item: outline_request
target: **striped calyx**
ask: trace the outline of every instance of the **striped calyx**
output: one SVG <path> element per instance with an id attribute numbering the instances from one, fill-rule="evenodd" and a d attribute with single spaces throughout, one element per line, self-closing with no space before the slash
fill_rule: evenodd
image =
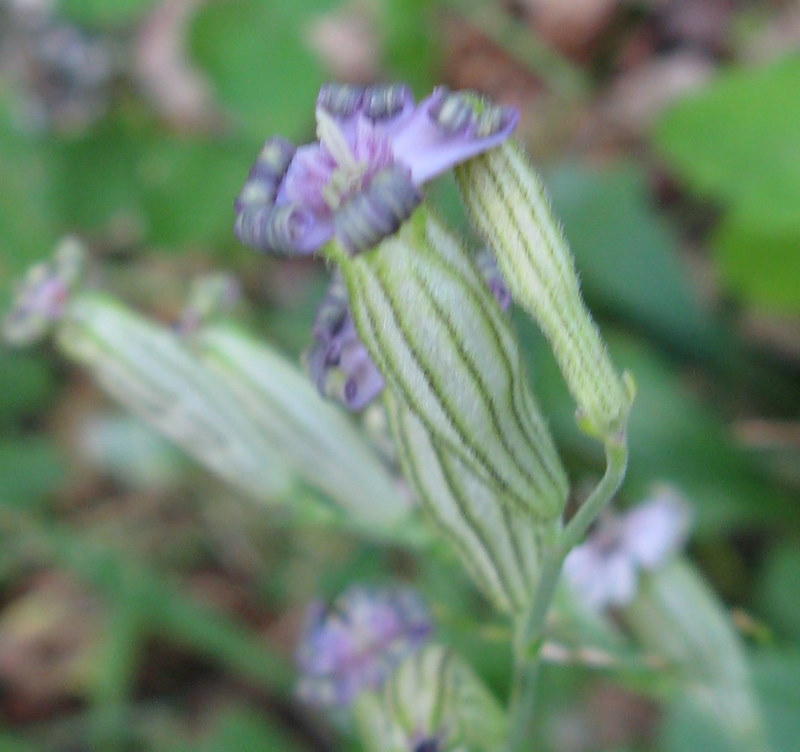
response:
<path id="1" fill-rule="evenodd" d="M 430 217 L 421 207 L 395 236 L 386 239 L 373 251 L 352 257 L 340 249 L 331 249 L 347 285 L 354 322 L 360 336 L 398 402 L 416 418 L 435 443 L 463 462 L 492 490 L 501 502 L 541 523 L 559 518 L 566 500 L 567 488 L 565 476 L 548 430 L 527 386 L 516 342 L 508 322 L 479 273 L 471 257 L 441 223 Z"/>
<path id="2" fill-rule="evenodd" d="M 529 516 L 506 503 L 498 502 L 497 491 L 457 455 L 431 437 L 419 420 L 387 390 L 384 398 L 393 438 L 404 473 L 427 515 L 453 547 L 476 585 L 498 610 L 507 613 L 520 613 L 528 606 L 538 581 L 542 551 L 558 534 L 560 522 L 556 520 L 548 524 L 533 524 Z"/>
<path id="3" fill-rule="evenodd" d="M 108 394 L 184 449 L 189 454 L 228 482 L 262 502 L 280 502 L 288 490 L 290 481 L 282 455 L 265 439 L 248 414 L 223 382 L 184 347 L 175 332 L 145 319 L 110 298 L 95 293 L 78 293 L 68 302 L 56 331 L 58 345 L 65 354 L 82 365 Z"/>
<path id="4" fill-rule="evenodd" d="M 370 752 L 416 752 L 420 750 L 440 752 L 494 752 L 501 748 L 507 722 L 502 709 L 495 698 L 469 666 L 456 654 L 441 645 L 429 644 L 405 659 L 398 667 L 379 693 L 361 696 L 355 707 L 358 728 L 362 741 Z"/>
<path id="5" fill-rule="evenodd" d="M 520 146 L 509 141 L 457 167 L 456 174 L 462 196 L 472 221 L 496 255 L 499 266 L 515 300 L 535 319 L 548 339 L 569 388 L 578 406 L 578 422 L 586 432 L 604 439 L 624 430 L 633 396 L 632 380 L 627 376 L 620 378 L 616 372 L 597 328 L 582 299 L 572 256 L 561 230 L 553 215 L 541 181 Z"/>

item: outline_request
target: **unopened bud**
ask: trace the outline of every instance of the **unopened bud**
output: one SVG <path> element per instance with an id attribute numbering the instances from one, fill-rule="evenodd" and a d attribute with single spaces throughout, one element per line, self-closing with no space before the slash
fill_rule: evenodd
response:
<path id="1" fill-rule="evenodd" d="M 633 383 L 628 375 L 621 379 L 616 372 L 597 328 L 582 299 L 571 253 L 552 212 L 539 177 L 519 145 L 509 141 L 457 167 L 456 174 L 462 195 L 473 223 L 496 254 L 499 266 L 510 288 L 513 297 L 537 322 L 550 342 L 561 370 L 578 407 L 578 422 L 587 433 L 606 439 L 624 430 L 633 395 Z"/>
<path id="2" fill-rule="evenodd" d="M 444 227 L 420 208 L 397 234 L 383 241 L 373 250 L 353 257 L 341 250 L 331 250 L 347 284 L 352 314 L 360 336 L 399 402 L 418 420 L 431 437 L 469 467 L 508 505 L 540 522 L 558 519 L 566 501 L 567 483 L 552 440 L 528 389 L 515 339 L 505 316 L 478 273 L 472 258 Z"/>
<path id="3" fill-rule="evenodd" d="M 497 700 L 470 667 L 455 652 L 436 644 L 429 644 L 402 661 L 380 693 L 363 695 L 357 702 L 355 708 L 358 728 L 362 741 L 369 752 L 408 752 L 450 750 L 473 750 L 477 752 L 493 752 L 502 748 L 506 730 L 506 717 Z"/>
<path id="4" fill-rule="evenodd" d="M 224 479 L 261 501 L 280 502 L 288 489 L 289 481 L 282 455 L 266 442 L 249 415 L 230 392 L 228 387 L 187 350 L 173 331 L 147 320 L 113 300 L 99 294 L 82 293 L 72 298 L 65 309 L 57 330 L 57 342 L 65 354 L 82 365 L 108 394 L 183 448 L 189 454 Z"/>

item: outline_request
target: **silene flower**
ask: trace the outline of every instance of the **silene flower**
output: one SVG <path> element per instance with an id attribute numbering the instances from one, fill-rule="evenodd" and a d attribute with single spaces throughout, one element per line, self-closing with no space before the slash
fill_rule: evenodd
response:
<path id="1" fill-rule="evenodd" d="M 305 366 L 321 394 L 335 399 L 351 410 L 361 410 L 380 394 L 384 386 L 384 379 L 357 332 L 348 303 L 346 286 L 340 274 L 336 271 L 328 288 L 317 309 L 312 331 L 314 342 L 304 355 Z M 501 309 L 506 310 L 511 302 L 510 292 L 491 252 L 486 248 L 475 254 L 475 263 L 485 282 Z"/>
<path id="2" fill-rule="evenodd" d="M 610 606 L 623 606 L 631 602 L 635 596 L 640 572 L 656 570 L 682 547 L 688 535 L 691 513 L 685 502 L 672 489 L 664 488 L 657 491 L 652 497 L 622 514 L 609 513 L 600 521 L 584 543 L 574 548 L 565 560 L 564 575 L 570 586 L 583 603 L 592 610 L 599 611 Z"/>
<path id="3" fill-rule="evenodd" d="M 409 88 L 400 84 L 364 87 L 326 83 L 321 89 L 316 102 L 317 142 L 298 147 L 279 137 L 267 139 L 235 203 L 235 233 L 242 243 L 263 251 L 287 255 L 312 254 L 334 237 L 350 253 L 362 252 L 396 231 L 422 200 L 420 186 L 454 166 L 500 143 L 513 131 L 519 115 L 514 108 L 496 106 L 469 92 L 452 92 L 441 86 L 416 106 Z"/>
<path id="4" fill-rule="evenodd" d="M 348 706 L 364 691 L 378 689 L 392 673 L 398 664 L 423 645 L 431 635 L 432 624 L 428 611 L 416 592 L 409 588 L 376 588 L 352 586 L 328 606 L 317 602 L 310 607 L 296 655 L 301 674 L 298 690 L 300 697 L 311 704 L 336 707 Z"/>

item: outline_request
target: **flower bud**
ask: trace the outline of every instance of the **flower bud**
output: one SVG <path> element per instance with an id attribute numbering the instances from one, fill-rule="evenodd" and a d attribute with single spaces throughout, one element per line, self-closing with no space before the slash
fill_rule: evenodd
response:
<path id="1" fill-rule="evenodd" d="M 518 144 L 509 141 L 456 167 L 456 177 L 471 220 L 493 250 L 514 298 L 538 323 L 551 345 L 560 368 L 578 407 L 578 422 L 586 432 L 604 439 L 624 429 L 633 395 L 632 379 L 617 375 L 598 330 L 582 299 L 571 253 L 552 212 L 539 177 Z"/>
<path id="2" fill-rule="evenodd" d="M 352 257 L 336 245 L 329 249 L 347 284 L 354 322 L 360 336 L 398 401 L 419 421 L 438 446 L 445 448 L 474 472 L 504 503 L 540 522 L 558 519 L 566 500 L 567 482 L 551 438 L 526 383 L 514 336 L 500 308 L 478 272 L 472 258 L 443 226 L 420 208 L 397 234 L 381 242 L 374 250 Z"/>
<path id="3" fill-rule="evenodd" d="M 43 262 L 31 267 L 25 277 L 17 286 L 15 299 L 9 312 L 3 319 L 2 333 L 5 340 L 14 345 L 27 345 L 44 336 L 52 325 L 61 317 L 68 298 L 80 279 L 85 260 L 85 250 L 78 240 L 67 237 L 59 243 L 50 262 Z"/>
<path id="4" fill-rule="evenodd" d="M 363 695 L 355 705 L 358 728 L 362 741 L 369 752 L 453 752 L 467 750 L 478 752 L 494 752 L 502 748 L 506 729 L 505 714 L 495 698 L 468 665 L 456 654 L 440 645 L 429 644 L 405 659 L 398 667 L 380 693 Z"/>
<path id="5" fill-rule="evenodd" d="M 529 515 L 498 499 L 496 490 L 458 456 L 430 436 L 422 423 L 388 390 L 384 398 L 394 442 L 404 473 L 427 514 L 455 549 L 465 568 L 480 589 L 499 611 L 520 614 L 528 605 L 537 585 L 543 548 L 557 535 L 560 525 L 558 520 L 548 524 L 533 524 Z"/>
<path id="6" fill-rule="evenodd" d="M 685 561 L 675 558 L 669 564 L 644 575 L 638 595 L 621 613 L 626 624 L 646 649 L 668 660 L 678 676 L 677 696 L 688 703 L 694 716 L 728 737 L 730 749 L 742 752 L 763 752 L 767 749 L 761 717 L 753 691 L 742 645 L 720 603 L 696 571 Z"/>
<path id="7" fill-rule="evenodd" d="M 325 493 L 358 521 L 367 525 L 386 527 L 408 516 L 410 505 L 402 499 L 394 482 L 374 452 L 347 418 L 334 406 L 324 400 L 302 372 L 276 351 L 245 333 L 233 324 L 222 322 L 201 327 L 191 339 L 192 347 L 199 356 L 224 382 L 236 396 L 264 436 L 284 454 L 285 461 L 301 479 Z"/>
<path id="8" fill-rule="evenodd" d="M 363 692 L 380 688 L 402 660 L 418 649 L 430 636 L 432 625 L 427 609 L 415 592 L 409 588 L 387 588 L 381 589 L 356 586 L 349 588 L 328 607 L 316 602 L 310 609 L 297 651 L 297 661 L 301 672 L 298 693 L 307 702 L 321 706 L 348 706 Z"/>
<path id="9" fill-rule="evenodd" d="M 80 293 L 67 303 L 56 333 L 58 345 L 66 355 L 86 368 L 108 394 L 183 448 L 190 455 L 221 477 L 261 501 L 278 502 L 288 489 L 289 481 L 283 456 L 266 441 L 248 414 L 230 392 L 226 385 L 185 349 L 174 332 L 149 321 L 111 299 L 95 293 Z"/>

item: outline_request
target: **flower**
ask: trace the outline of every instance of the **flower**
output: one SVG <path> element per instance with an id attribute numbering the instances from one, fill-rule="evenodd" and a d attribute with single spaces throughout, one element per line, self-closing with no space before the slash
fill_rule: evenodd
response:
<path id="1" fill-rule="evenodd" d="M 302 674 L 298 689 L 299 696 L 314 705 L 348 706 L 362 691 L 379 688 L 397 665 L 425 642 L 432 631 L 432 624 L 424 604 L 413 590 L 403 587 L 380 589 L 356 586 L 347 589 L 329 608 L 317 602 L 310 609 L 297 653 L 297 661 Z"/>
<path id="2" fill-rule="evenodd" d="M 621 606 L 630 603 L 635 596 L 639 571 L 656 570 L 684 544 L 689 530 L 690 512 L 684 501 L 672 490 L 665 488 L 659 490 L 649 499 L 621 515 L 610 514 L 601 521 L 585 542 L 572 550 L 564 562 L 564 574 L 569 584 L 590 609 L 598 611 L 610 605 Z"/>
<path id="3" fill-rule="evenodd" d="M 304 354 L 305 365 L 321 394 L 338 400 L 349 409 L 354 411 L 361 410 L 380 394 L 384 386 L 384 379 L 356 330 L 347 300 L 347 292 L 344 281 L 339 273 L 334 273 L 331 283 L 318 307 L 312 331 L 314 343 Z M 486 248 L 475 255 L 476 266 L 503 311 L 509 307 L 511 296 L 491 252 Z"/>
<path id="4" fill-rule="evenodd" d="M 15 345 L 29 344 L 45 335 L 52 323 L 61 318 L 71 293 L 80 281 L 84 265 L 85 249 L 76 238 L 67 237 L 62 239 L 56 248 L 51 261 L 39 263 L 29 269 L 25 277 L 16 286 L 14 303 L 2 323 L 2 336 L 8 342 Z"/>
<path id="5" fill-rule="evenodd" d="M 453 166 L 502 142 L 513 130 L 519 117 L 515 108 L 495 106 L 468 92 L 452 92 L 441 86 L 415 107 L 409 87 L 400 84 L 366 87 L 326 83 L 320 90 L 316 105 L 318 142 L 296 148 L 283 138 L 267 139 L 235 203 L 235 233 L 242 243 L 263 251 L 289 255 L 314 253 L 334 236 L 350 254 L 371 248 L 381 239 L 394 233 L 421 201 L 420 186 Z"/>

